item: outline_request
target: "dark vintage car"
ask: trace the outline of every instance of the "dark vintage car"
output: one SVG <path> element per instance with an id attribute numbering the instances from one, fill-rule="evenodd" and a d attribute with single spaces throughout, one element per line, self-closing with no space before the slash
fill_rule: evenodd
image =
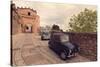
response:
<path id="1" fill-rule="evenodd" d="M 52 34 L 48 43 L 49 43 L 49 48 L 53 50 L 56 54 L 58 54 L 61 59 L 64 60 L 65 60 L 72 57 L 76 56 L 79 51 L 79 46 L 77 44 L 70 42 L 68 34 L 60 33 L 55 32 L 57 33 L 52 33 Z"/>

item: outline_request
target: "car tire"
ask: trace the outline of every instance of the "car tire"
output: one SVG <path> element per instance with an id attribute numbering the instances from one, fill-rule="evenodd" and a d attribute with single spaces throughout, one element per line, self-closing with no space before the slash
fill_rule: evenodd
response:
<path id="1" fill-rule="evenodd" d="M 61 52 L 60 54 L 60 58 L 63 60 L 66 60 L 67 58 L 66 53 L 65 52 Z"/>
<path id="2" fill-rule="evenodd" d="M 41 36 L 41 40 L 44 40 L 43 36 Z"/>
<path id="3" fill-rule="evenodd" d="M 51 50 L 52 49 L 50 45 L 48 46 Z"/>

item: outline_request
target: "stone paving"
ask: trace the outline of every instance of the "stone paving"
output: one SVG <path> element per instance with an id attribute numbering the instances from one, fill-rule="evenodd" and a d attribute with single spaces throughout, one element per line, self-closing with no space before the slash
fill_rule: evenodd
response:
<path id="1" fill-rule="evenodd" d="M 65 63 L 80 62 L 84 62 L 91 61 L 86 58 L 79 55 L 71 59 L 69 59 L 65 61 L 61 60 L 53 51 L 48 48 L 48 40 L 44 41 L 41 40 L 39 35 L 35 35 L 30 33 L 23 34 L 25 33 L 20 33 L 22 34 L 13 35 L 12 38 L 12 47 L 13 45 L 12 49 L 13 49 L 12 51 L 13 55 L 12 60 L 13 58 L 13 65 L 17 66 L 21 66 L 25 65 L 23 66 L 28 65 L 35 65 L 39 64 L 37 65 L 44 64 L 52 64 Z"/>

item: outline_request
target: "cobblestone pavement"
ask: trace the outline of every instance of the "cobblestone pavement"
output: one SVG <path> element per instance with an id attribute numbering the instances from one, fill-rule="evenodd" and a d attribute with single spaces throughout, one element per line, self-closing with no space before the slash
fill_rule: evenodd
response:
<path id="1" fill-rule="evenodd" d="M 79 55 L 73 58 L 69 59 L 65 61 L 61 60 L 58 56 L 59 55 L 56 55 L 53 51 L 48 48 L 48 43 L 47 39 L 46 41 L 43 41 L 41 40 L 39 35 L 35 35 L 30 33 L 23 34 L 25 33 L 20 33 L 22 34 L 13 35 L 12 38 L 12 47 L 13 45 L 12 50 L 13 48 L 12 52 L 13 56 L 12 57 L 13 61 L 13 65 L 21 65 L 19 66 L 24 65 L 30 65 L 45 64 L 53 64 L 64 63 L 79 62 L 86 62 L 91 60 L 87 60 L 89 59 L 83 57 Z"/>

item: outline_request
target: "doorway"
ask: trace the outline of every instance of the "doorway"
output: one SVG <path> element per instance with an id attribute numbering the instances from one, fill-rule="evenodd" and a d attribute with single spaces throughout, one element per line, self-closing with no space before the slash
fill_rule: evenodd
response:
<path id="1" fill-rule="evenodd" d="M 26 26 L 25 24 L 25 32 L 28 33 L 32 33 L 32 25 L 31 24 L 27 24 Z"/>

